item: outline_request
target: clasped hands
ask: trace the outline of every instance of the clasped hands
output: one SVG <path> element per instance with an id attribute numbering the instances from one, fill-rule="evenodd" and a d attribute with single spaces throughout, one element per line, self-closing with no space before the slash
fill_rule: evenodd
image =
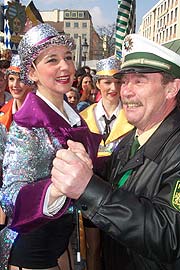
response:
<path id="1" fill-rule="evenodd" d="M 68 149 L 62 149 L 57 151 L 56 156 L 53 162 L 53 167 L 51 173 L 52 177 L 51 178 L 52 182 L 51 189 L 51 195 L 55 199 L 60 196 L 65 195 L 70 198 L 77 199 L 81 196 L 89 182 L 93 174 L 92 166 L 92 162 L 83 145 L 80 143 L 69 140 L 67 141 Z"/>

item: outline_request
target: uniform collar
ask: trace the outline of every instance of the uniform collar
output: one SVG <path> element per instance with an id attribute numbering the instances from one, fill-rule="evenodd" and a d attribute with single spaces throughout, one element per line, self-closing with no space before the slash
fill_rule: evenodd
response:
<path id="1" fill-rule="evenodd" d="M 121 109 L 122 108 L 120 100 L 118 106 L 116 108 L 110 117 L 108 117 L 104 109 L 102 101 L 102 97 L 99 102 L 97 104 L 96 109 L 95 107 L 97 117 L 97 121 L 99 121 L 103 119 L 103 115 L 105 115 L 107 119 L 109 119 L 113 116 L 112 115 L 116 115 L 114 116 L 118 117 L 119 112 Z"/>

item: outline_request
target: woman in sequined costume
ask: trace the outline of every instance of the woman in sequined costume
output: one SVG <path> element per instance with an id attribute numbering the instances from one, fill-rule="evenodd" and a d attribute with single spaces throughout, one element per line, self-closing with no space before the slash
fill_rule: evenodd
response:
<path id="1" fill-rule="evenodd" d="M 7 78 L 8 84 L 8 88 L 12 96 L 12 98 L 1 108 L 0 109 L 0 123 L 1 123 L 5 126 L 6 130 L 7 131 L 8 131 L 12 122 L 13 118 L 13 114 L 20 108 L 24 101 L 26 96 L 32 89 L 32 87 L 23 83 L 20 79 L 20 60 L 19 55 L 15 54 L 17 55 L 13 55 L 11 61 L 10 66 L 6 71 Z M 3 213 L 2 208 L 0 208 L 0 222 L 1 230 L 4 226 L 5 228 L 6 220 L 6 216 L 4 212 Z"/>
<path id="2" fill-rule="evenodd" d="M 10 270 L 25 268 L 30 269 L 58 269 L 58 258 L 67 249 L 70 236 L 73 230 L 73 218 L 72 207 L 69 208 L 71 201 L 64 196 L 60 196 L 51 180 L 51 171 L 53 159 L 58 149 L 67 148 L 67 139 L 77 140 L 83 143 L 94 161 L 97 153 L 97 146 L 99 143 L 99 137 L 95 134 L 90 133 L 86 124 L 83 120 L 63 99 L 64 94 L 69 91 L 73 82 L 75 70 L 71 52 L 74 47 L 74 41 L 65 35 L 59 35 L 55 29 L 47 24 L 41 24 L 32 28 L 25 34 L 20 43 L 18 49 L 21 60 L 22 72 L 22 79 L 27 84 L 30 78 L 36 85 L 37 89 L 36 93 L 29 93 L 21 108 L 14 116 L 14 120 L 9 131 L 3 166 L 3 171 L 4 175 L 3 184 L 0 194 L 1 205 L 8 216 L 9 226 L 1 231 L 0 240 L 0 269 L 4 270 L 8 269 L 8 263 Z"/>
<path id="3" fill-rule="evenodd" d="M 18 110 L 22 105 L 27 95 L 31 90 L 32 92 L 33 86 L 31 85 L 26 84 L 21 80 L 20 75 L 20 59 L 18 54 L 12 56 L 10 67 L 6 70 L 6 72 L 8 83 L 8 87 L 10 92 L 12 96 L 12 99 L 7 102 L 0 110 L 0 123 L 4 124 L 8 132 L 13 119 L 13 116 Z"/>

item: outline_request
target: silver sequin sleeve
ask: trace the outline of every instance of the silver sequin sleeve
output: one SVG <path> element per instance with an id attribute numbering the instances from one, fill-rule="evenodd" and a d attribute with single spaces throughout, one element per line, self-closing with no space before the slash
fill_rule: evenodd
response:
<path id="1" fill-rule="evenodd" d="M 2 181 L 2 166 L 4 154 L 4 152 L 6 140 L 7 135 L 5 126 L 1 124 L 0 125 L 0 181 Z"/>
<path id="2" fill-rule="evenodd" d="M 2 167 L 2 165 L 3 159 L 5 146 L 6 140 L 7 135 L 5 126 L 1 124 L 0 125 L 0 163 Z"/>
<path id="3" fill-rule="evenodd" d="M 3 186 L 0 193 L 0 198 L 1 204 L 4 210 L 8 216 L 12 217 L 14 205 L 19 191 L 23 186 L 36 181 L 47 178 L 50 174 L 51 171 L 53 158 L 55 157 L 56 149 L 62 148 L 57 139 L 52 137 L 44 128 L 34 128 L 30 130 L 26 128 L 18 126 L 16 123 L 13 123 L 8 134 L 7 143 L 4 156 L 3 167 Z M 32 198 L 26 198 L 29 199 L 34 199 Z"/>

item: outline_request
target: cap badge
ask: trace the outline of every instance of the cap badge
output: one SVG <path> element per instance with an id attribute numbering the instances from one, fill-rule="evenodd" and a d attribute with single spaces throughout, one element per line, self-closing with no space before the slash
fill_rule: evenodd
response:
<path id="1" fill-rule="evenodd" d="M 131 51 L 133 47 L 133 41 L 131 37 L 129 36 L 127 36 L 124 41 L 124 47 L 126 51 Z"/>

